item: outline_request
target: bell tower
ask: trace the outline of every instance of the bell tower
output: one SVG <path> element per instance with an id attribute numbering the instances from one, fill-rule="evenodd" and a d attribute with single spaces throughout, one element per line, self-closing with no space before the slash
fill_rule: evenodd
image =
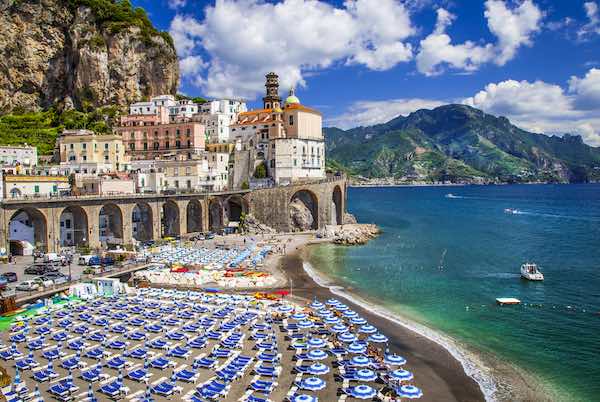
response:
<path id="1" fill-rule="evenodd" d="M 266 91 L 266 95 L 263 99 L 264 109 L 277 109 L 281 107 L 281 99 L 279 96 L 279 80 L 278 75 L 273 72 L 271 72 L 266 75 L 266 85 L 265 83 Z"/>

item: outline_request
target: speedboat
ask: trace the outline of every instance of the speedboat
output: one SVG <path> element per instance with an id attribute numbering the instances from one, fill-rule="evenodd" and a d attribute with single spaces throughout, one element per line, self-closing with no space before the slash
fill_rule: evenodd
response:
<path id="1" fill-rule="evenodd" d="M 521 212 L 517 209 L 507 208 L 503 210 L 505 211 L 504 212 L 508 214 L 518 214 Z"/>
<path id="2" fill-rule="evenodd" d="M 544 276 L 539 270 L 536 264 L 534 263 L 526 263 L 521 266 L 521 277 L 528 280 L 533 281 L 542 281 L 544 280 Z"/>

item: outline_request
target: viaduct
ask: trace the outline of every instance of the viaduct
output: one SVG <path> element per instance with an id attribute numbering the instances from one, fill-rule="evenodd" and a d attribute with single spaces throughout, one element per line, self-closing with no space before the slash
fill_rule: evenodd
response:
<path id="1" fill-rule="evenodd" d="M 294 226 L 290 212 L 292 203 L 301 201 L 313 216 L 313 229 L 319 229 L 329 224 L 342 223 L 346 207 L 347 183 L 345 177 L 333 176 L 317 182 L 296 184 L 263 189 L 205 193 L 115 195 L 18 199 L 5 199 L 0 204 L 0 246 L 10 250 L 11 222 L 18 216 L 27 216 L 27 225 L 33 227 L 35 246 L 50 252 L 60 251 L 61 240 L 61 216 L 69 211 L 73 219 L 72 245 L 87 246 L 94 249 L 102 246 L 101 236 L 109 236 L 112 241 L 126 246 L 132 244 L 134 238 L 139 241 L 157 240 L 163 237 L 218 230 L 226 226 L 229 221 L 238 221 L 243 213 L 254 215 L 259 221 L 279 231 L 285 232 L 294 231 Z M 100 219 L 101 215 L 108 218 Z"/>

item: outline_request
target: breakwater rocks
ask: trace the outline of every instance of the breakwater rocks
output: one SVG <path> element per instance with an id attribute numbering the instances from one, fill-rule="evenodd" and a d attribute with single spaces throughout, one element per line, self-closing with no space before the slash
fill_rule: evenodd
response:
<path id="1" fill-rule="evenodd" d="M 370 240 L 376 237 L 381 232 L 378 226 L 374 224 L 346 224 L 344 225 L 329 225 L 317 232 L 317 236 L 322 238 L 331 239 L 333 243 L 345 245 L 358 245 L 367 243 Z"/>

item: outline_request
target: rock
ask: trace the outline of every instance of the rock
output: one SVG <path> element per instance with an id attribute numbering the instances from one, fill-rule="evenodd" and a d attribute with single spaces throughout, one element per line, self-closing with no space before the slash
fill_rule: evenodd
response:
<path id="1" fill-rule="evenodd" d="M 10 0 L 0 2 L 0 111 L 6 112 L 16 108 L 36 110 L 60 104 L 66 108 L 88 106 L 96 107 L 115 104 L 123 106 L 146 97 L 161 94 L 175 94 L 179 83 L 179 71 L 177 55 L 171 41 L 156 33 L 142 32 L 138 26 L 121 26 L 117 29 L 112 29 L 110 23 L 103 23 L 90 7 L 74 7 L 75 2 L 62 0 Z"/>
<path id="2" fill-rule="evenodd" d="M 242 232 L 245 234 L 266 234 L 277 233 L 274 229 L 258 221 L 254 216 L 250 214 L 246 214 L 244 220 L 242 224 Z"/>
<path id="3" fill-rule="evenodd" d="M 371 224 L 345 224 L 343 225 L 329 225 L 318 231 L 317 236 L 322 238 L 331 239 L 335 244 L 352 245 L 364 244 L 375 237 L 381 232 L 377 225 Z"/>
<path id="4" fill-rule="evenodd" d="M 353 214 L 346 212 L 343 217 L 343 224 L 356 224 L 358 223 L 356 218 Z"/>
<path id="5" fill-rule="evenodd" d="M 298 198 L 293 200 L 290 204 L 290 216 L 292 224 L 292 231 L 296 232 L 301 231 L 307 231 L 312 229 L 314 221 L 311 211 L 301 199 Z"/>

